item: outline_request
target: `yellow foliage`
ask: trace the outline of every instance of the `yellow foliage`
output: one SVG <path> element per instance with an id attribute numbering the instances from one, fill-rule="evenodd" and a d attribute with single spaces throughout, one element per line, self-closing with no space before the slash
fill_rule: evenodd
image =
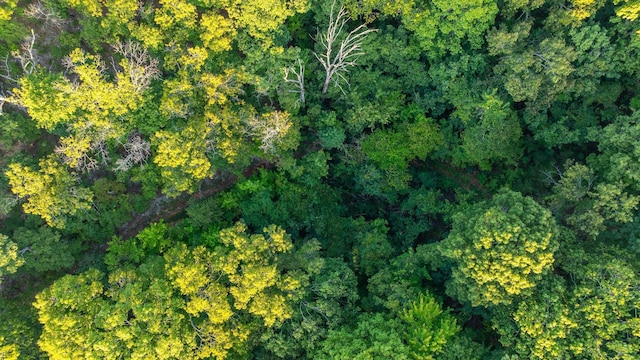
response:
<path id="1" fill-rule="evenodd" d="M 51 76 L 39 76 L 38 74 L 22 77 L 19 81 L 19 87 L 12 90 L 17 102 L 26 108 L 30 116 L 35 120 L 38 127 L 50 130 L 54 129 L 57 125 L 69 121 L 76 110 L 76 106 L 70 97 L 74 90 L 70 83 L 64 79 Z"/>
<path id="2" fill-rule="evenodd" d="M 64 0 L 65 3 L 73 7 L 82 9 L 88 14 L 95 17 L 99 17 L 102 16 L 102 9 L 103 5 L 100 0 Z"/>
<path id="3" fill-rule="evenodd" d="M 236 30 L 231 20 L 222 16 L 221 14 L 213 13 L 203 14 L 200 21 L 201 32 L 200 37 L 203 42 L 205 47 L 215 52 L 231 50 L 231 43 L 236 35 Z"/>
<path id="4" fill-rule="evenodd" d="M 11 18 L 13 14 L 14 10 L 17 6 L 17 0 L 3 0 L 1 4 L 0 5 L 0 21 L 9 21 Z"/>
<path id="5" fill-rule="evenodd" d="M 572 6 L 570 12 L 570 16 L 576 20 L 580 21 L 588 18 L 594 14 L 604 3 L 602 0 L 572 0 Z"/>
<path id="6" fill-rule="evenodd" d="M 128 28 L 131 33 L 131 37 L 141 42 L 146 48 L 153 49 L 158 49 L 162 45 L 164 41 L 162 31 L 158 28 L 144 24 L 139 24 L 129 23 Z"/>
<path id="7" fill-rule="evenodd" d="M 81 210 L 90 210 L 93 196 L 89 189 L 77 187 L 77 183 L 74 174 L 68 172 L 52 155 L 39 161 L 40 171 L 34 171 L 30 168 L 19 164 L 10 164 L 6 173 L 12 192 L 21 198 L 28 198 L 23 205 L 24 212 L 41 216 L 51 227 L 64 227 L 65 215 L 72 215 Z"/>
<path id="8" fill-rule="evenodd" d="M 173 27 L 180 27 L 188 29 L 192 29 L 195 28 L 197 15 L 197 10 L 195 6 L 183 0 L 160 0 L 161 8 L 156 10 L 154 21 L 159 25 L 161 29 L 169 29 Z"/>
<path id="9" fill-rule="evenodd" d="M 618 0 L 613 3 L 624 3 L 620 7 L 616 9 L 616 14 L 617 16 L 629 21 L 633 21 L 637 20 L 640 15 L 640 1 L 634 0 Z M 640 35 L 640 30 L 636 30 L 636 35 Z"/>
<path id="10" fill-rule="evenodd" d="M 186 53 L 180 57 L 179 57 L 178 61 L 181 65 L 181 67 L 187 68 L 191 67 L 197 71 L 199 71 L 209 57 L 208 52 L 204 48 L 197 46 L 187 48 Z"/>
<path id="11" fill-rule="evenodd" d="M 309 7 L 309 1 L 305 0 L 231 0 L 226 9 L 231 19 L 237 24 L 236 27 L 246 29 L 249 35 L 262 42 L 261 43 L 264 50 L 272 46 L 272 35 L 275 30 L 282 25 L 287 18 L 297 13 L 301 13 L 307 11 Z"/>
<path id="12" fill-rule="evenodd" d="M 201 180 L 212 174 L 212 167 L 207 156 L 207 137 L 210 131 L 204 123 L 202 124 L 191 124 L 179 132 L 157 131 L 153 139 L 158 148 L 154 161 L 161 169 L 161 174 L 169 186 L 165 191 L 172 196 L 177 196 L 180 192 L 188 190 Z"/>

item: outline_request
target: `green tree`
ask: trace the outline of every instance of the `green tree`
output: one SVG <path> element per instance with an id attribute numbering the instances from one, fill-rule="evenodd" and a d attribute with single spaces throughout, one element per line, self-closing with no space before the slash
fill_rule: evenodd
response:
<path id="1" fill-rule="evenodd" d="M 407 323 L 406 332 L 406 337 L 414 359 L 421 359 L 428 360 L 435 359 L 434 355 L 441 353 L 448 340 L 459 332 L 460 328 L 456 323 L 456 319 L 447 312 L 443 312 L 441 306 L 430 293 L 423 293 L 415 300 L 410 303 L 408 308 L 401 313 L 401 318 Z"/>
<path id="2" fill-rule="evenodd" d="M 355 242 L 353 250 L 353 257 L 354 267 L 360 272 L 370 276 L 376 273 L 382 268 L 386 266 L 388 259 L 392 257 L 394 251 L 391 245 L 387 239 L 387 234 L 389 230 L 384 220 L 378 219 L 371 222 L 366 222 L 363 218 L 359 218 L 354 221 L 354 230 Z"/>
<path id="3" fill-rule="evenodd" d="M 416 114 L 414 122 L 400 124 L 392 129 L 377 130 L 367 137 L 362 144 L 362 150 L 370 160 L 386 173 L 388 187 L 395 189 L 404 189 L 411 177 L 408 173 L 409 162 L 414 159 L 424 160 L 443 143 L 443 135 L 433 119 L 426 118 L 421 114 Z"/>
<path id="4" fill-rule="evenodd" d="M 485 33 L 493 23 L 498 10 L 497 4 L 491 0 L 455 1 L 433 0 L 423 2 L 409 1 L 401 1 L 391 2 L 376 0 L 367 0 L 365 1 L 347 1 L 348 7 L 353 14 L 368 15 L 375 11 L 379 11 L 388 16 L 399 16 L 406 28 L 412 31 L 420 46 L 427 56 L 432 59 L 439 59 L 448 53 L 457 55 L 465 48 L 479 49 L 483 45 Z"/>
<path id="5" fill-rule="evenodd" d="M 421 47 L 430 58 L 436 58 L 441 57 L 447 53 L 458 54 L 466 47 L 477 49 L 483 45 L 485 33 L 493 23 L 498 10 L 496 3 L 489 0 L 457 1 L 431 0 L 426 4 L 402 15 L 402 21 L 408 29 L 413 31 Z"/>
<path id="6" fill-rule="evenodd" d="M 550 212 L 530 198 L 509 190 L 503 190 L 488 201 L 481 202 L 461 211 L 454 215 L 452 229 L 448 236 L 440 245 L 441 254 L 453 262 L 452 277 L 447 286 L 448 293 L 459 300 L 470 302 L 472 306 L 486 306 L 504 304 L 509 304 L 517 297 L 531 294 L 537 283 L 552 267 L 554 260 L 554 253 L 558 246 L 558 228 Z"/>
<path id="7" fill-rule="evenodd" d="M 521 153 L 520 139 L 522 135 L 522 131 L 516 115 L 509 107 L 510 106 L 499 98 L 495 91 L 484 94 L 484 101 L 477 106 L 477 122 L 470 121 L 465 124 L 465 129 L 462 135 L 462 148 L 464 155 L 460 161 L 478 164 L 481 169 L 490 169 L 490 164 L 499 162 L 509 164 L 515 164 Z"/>
<path id="8" fill-rule="evenodd" d="M 23 254 L 25 270 L 39 272 L 55 271 L 72 267 L 81 249 L 81 244 L 77 241 L 65 239 L 61 240 L 60 234 L 47 226 L 43 226 L 38 229 L 34 230 L 27 228 L 20 228 L 14 231 L 13 238 Z"/>
<path id="9" fill-rule="evenodd" d="M 410 348 L 404 343 L 403 330 L 405 324 L 399 319 L 387 319 L 382 313 L 366 314 L 359 315 L 356 327 L 343 327 L 329 331 L 327 339 L 322 344 L 318 352 L 313 355 L 313 359 L 329 359 L 344 360 L 351 359 L 358 360 L 391 359 L 395 360 L 410 359 Z"/>
<path id="10" fill-rule="evenodd" d="M 633 215 L 640 201 L 638 197 L 628 193 L 623 182 L 619 180 L 615 183 L 598 182 L 594 170 L 584 165 L 568 161 L 562 171 L 557 170 L 558 180 L 551 172 L 547 173 L 549 180 L 554 184 L 553 193 L 549 198 L 550 206 L 558 211 L 562 219 L 570 226 L 591 239 L 595 238 L 606 229 L 609 222 L 626 223 L 633 221 Z"/>

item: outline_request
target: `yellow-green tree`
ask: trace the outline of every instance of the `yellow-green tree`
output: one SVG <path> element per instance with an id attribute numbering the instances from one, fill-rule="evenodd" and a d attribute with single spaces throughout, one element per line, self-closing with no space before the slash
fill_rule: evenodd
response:
<path id="1" fill-rule="evenodd" d="M 130 258 L 131 262 L 124 265 L 117 265 L 118 260 L 109 263 L 113 269 L 108 276 L 95 269 L 76 275 L 67 275 L 36 296 L 35 306 L 44 329 L 38 345 L 53 359 L 90 358 L 113 359 L 123 358 L 142 359 L 154 358 L 171 359 L 214 359 L 236 358 L 247 355 L 260 332 L 270 328 L 278 328 L 293 315 L 295 301 L 302 298 L 310 277 L 301 269 L 289 270 L 279 256 L 292 252 L 293 244 L 284 230 L 273 225 L 264 229 L 264 234 L 247 235 L 245 224 L 239 223 L 232 228 L 203 234 L 212 248 L 201 246 L 189 247 L 182 243 L 171 245 L 163 226 L 153 228 L 138 237 L 144 258 Z"/>
<path id="2" fill-rule="evenodd" d="M 64 227 L 67 215 L 73 215 L 79 211 L 86 211 L 91 209 L 93 195 L 89 189 L 79 186 L 75 174 L 67 170 L 54 156 L 51 155 L 39 161 L 39 170 L 35 170 L 17 163 L 10 164 L 6 173 L 12 191 L 18 198 L 26 198 L 23 208 L 25 212 L 40 216 L 52 227 Z"/>
<path id="3" fill-rule="evenodd" d="M 15 273 L 20 266 L 24 264 L 24 260 L 19 256 L 18 251 L 18 246 L 7 237 L 7 236 L 0 234 L 0 285 L 2 282 L 2 277 L 7 274 Z M 2 354 L 2 350 L 0 350 L 0 355 Z M 0 339 L 0 345 L 2 342 Z"/>
<path id="4" fill-rule="evenodd" d="M 180 192 L 188 190 L 192 188 L 201 180 L 213 174 L 212 167 L 207 155 L 207 149 L 209 144 L 207 138 L 211 130 L 208 128 L 207 124 L 203 123 L 198 126 L 188 126 L 179 132 L 159 131 L 155 134 L 154 141 L 157 145 L 157 151 L 154 161 L 161 169 L 161 174 L 165 182 L 165 192 L 170 195 L 177 196 Z"/>
<path id="5" fill-rule="evenodd" d="M 581 248 L 580 244 L 568 243 L 562 269 L 570 277 L 566 280 L 555 274 L 551 274 L 541 282 L 540 286 L 531 297 L 525 298 L 510 308 L 504 308 L 495 315 L 493 325 L 500 336 L 501 343 L 523 358 L 532 359 L 564 358 L 579 359 L 636 359 L 640 354 L 640 319 L 638 312 L 639 296 L 637 290 L 640 281 L 633 257 L 626 253 L 611 247 L 601 247 L 588 252 Z"/>
<path id="6" fill-rule="evenodd" d="M 116 45 L 113 49 L 122 56 L 113 80 L 109 78 L 106 63 L 97 55 L 89 54 L 79 49 L 73 50 L 64 60 L 64 64 L 77 79 L 76 83 L 57 74 L 52 74 L 40 69 L 20 79 L 11 101 L 25 108 L 38 127 L 51 131 L 60 126 L 65 126 L 68 134 L 61 138 L 56 150 L 66 164 L 78 170 L 87 171 L 94 170 L 100 162 L 105 165 L 109 157 L 105 147 L 105 142 L 124 137 L 128 129 L 127 114 L 137 109 L 143 99 L 142 94 L 159 74 L 157 63 L 140 44 L 129 42 Z"/>
<path id="7" fill-rule="evenodd" d="M 469 302 L 474 306 L 485 306 L 511 303 L 515 297 L 530 294 L 544 273 L 548 272 L 552 267 L 557 246 L 558 228 L 550 212 L 531 199 L 513 191 L 505 190 L 494 196 L 491 201 L 482 202 L 460 212 L 454 216 L 452 230 L 440 247 L 441 254 L 453 262 L 452 277 L 447 287 L 449 293 L 460 300 Z"/>

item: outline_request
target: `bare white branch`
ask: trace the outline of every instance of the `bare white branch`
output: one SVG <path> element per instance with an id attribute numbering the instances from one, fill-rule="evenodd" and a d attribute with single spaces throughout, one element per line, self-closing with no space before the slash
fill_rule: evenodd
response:
<path id="1" fill-rule="evenodd" d="M 341 6 L 337 14 L 334 13 L 335 0 L 334 1 L 331 8 L 329 23 L 325 34 L 318 31 L 316 40 L 324 50 L 320 55 L 314 52 L 315 56 L 324 68 L 326 73 L 322 91 L 324 95 L 327 91 L 330 83 L 333 82 L 344 94 L 344 90 L 340 84 L 341 81 L 349 85 L 344 73 L 348 72 L 349 67 L 357 65 L 356 61 L 359 56 L 364 54 L 362 48 L 362 44 L 364 40 L 369 33 L 377 31 L 377 29 L 368 29 L 364 23 L 351 31 L 340 41 L 345 27 L 348 21 L 348 14 L 345 7 Z"/>
<path id="2" fill-rule="evenodd" d="M 39 21 L 40 23 L 45 25 L 45 27 L 53 28 L 59 31 L 63 30 L 65 26 L 70 22 L 64 20 L 53 11 L 45 6 L 42 2 L 38 1 L 39 2 L 32 3 L 27 6 L 24 12 L 24 15 Z"/>
<path id="3" fill-rule="evenodd" d="M 301 59 L 297 59 L 298 70 L 294 66 L 290 66 L 284 69 L 284 79 L 285 83 L 292 84 L 293 88 L 287 91 L 299 94 L 299 98 L 296 102 L 296 106 L 299 103 L 303 105 L 305 104 L 305 94 L 304 73 L 305 69 Z M 293 77 L 289 78 L 291 74 Z"/>
<path id="4" fill-rule="evenodd" d="M 286 113 L 275 111 L 275 112 L 259 116 L 254 116 L 248 119 L 247 124 L 247 131 L 248 135 L 255 137 L 261 140 L 260 149 L 266 153 L 276 153 L 276 146 L 289 131 L 292 125 Z"/>
<path id="5" fill-rule="evenodd" d="M 125 157 L 116 161 L 116 166 L 115 170 L 120 171 L 126 171 L 130 169 L 135 165 L 140 165 L 145 164 L 151 153 L 151 147 L 149 142 L 145 140 L 138 134 L 132 134 L 124 145 L 126 153 Z"/>
<path id="6" fill-rule="evenodd" d="M 17 63 L 25 74 L 30 74 L 34 72 L 37 64 L 36 53 L 34 48 L 36 37 L 33 29 L 31 29 L 31 35 L 25 39 L 21 45 L 20 49 L 11 52 L 11 57 L 8 55 L 0 61 L 0 77 L 13 83 L 18 83 L 18 77 L 12 74 L 10 62 L 14 62 Z"/>
<path id="7" fill-rule="evenodd" d="M 138 93 L 148 88 L 152 80 L 160 78 L 161 73 L 158 68 L 158 60 L 151 57 L 147 50 L 138 43 L 136 42 L 128 41 L 124 43 L 120 42 L 113 46 L 115 52 L 121 54 L 126 60 L 123 64 L 124 69 Z"/>

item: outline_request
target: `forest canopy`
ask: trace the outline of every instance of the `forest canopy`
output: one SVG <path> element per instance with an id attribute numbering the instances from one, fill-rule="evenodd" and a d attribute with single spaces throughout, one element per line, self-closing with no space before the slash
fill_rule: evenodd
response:
<path id="1" fill-rule="evenodd" d="M 45 0 L 0 0 L 0 359 L 467 359 L 640 359 L 640 2 L 633 0 Z"/>

